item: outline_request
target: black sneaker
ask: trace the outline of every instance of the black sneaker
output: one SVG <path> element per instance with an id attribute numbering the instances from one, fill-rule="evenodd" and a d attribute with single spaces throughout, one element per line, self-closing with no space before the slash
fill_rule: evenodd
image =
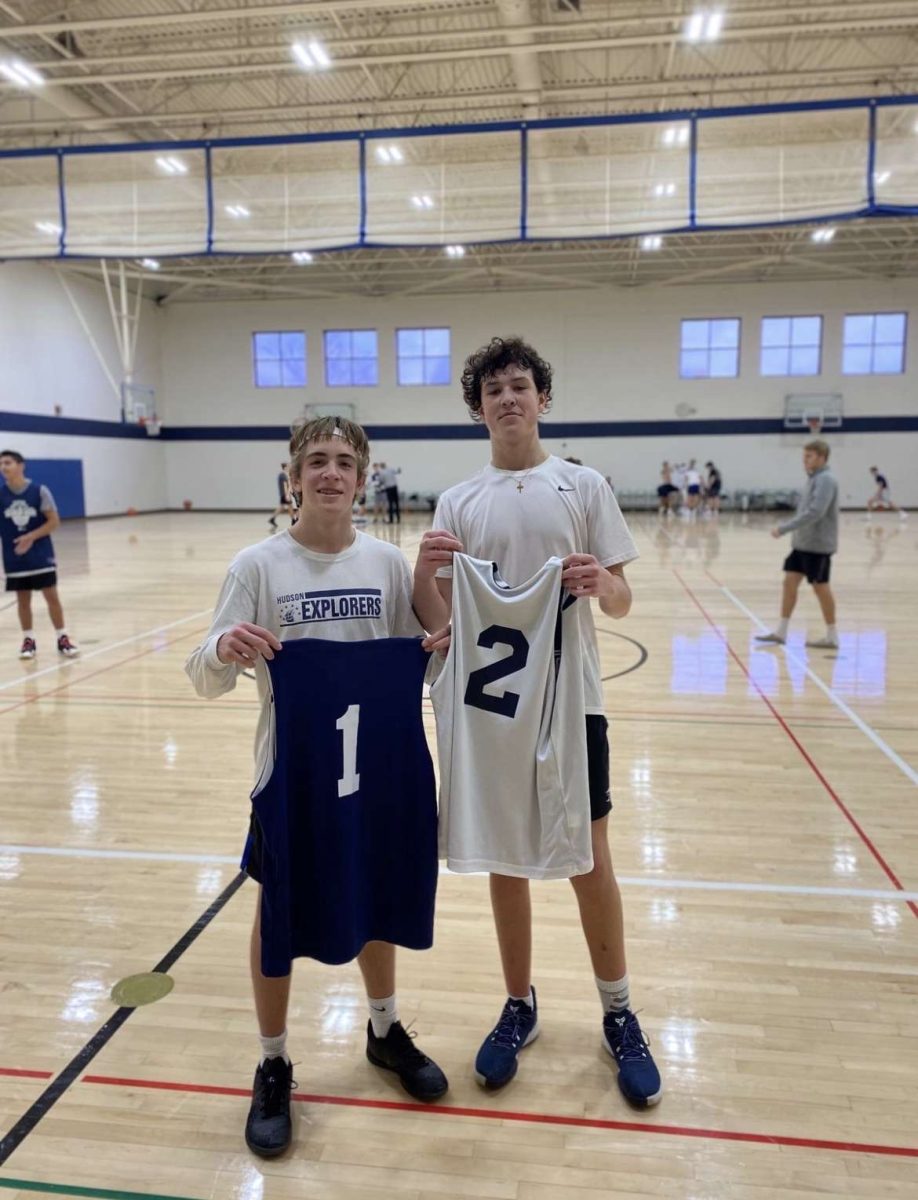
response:
<path id="1" fill-rule="evenodd" d="M 252 1101 L 245 1126 L 245 1139 L 250 1151 L 262 1157 L 274 1157 L 280 1155 L 289 1147 L 292 1137 L 292 1124 L 290 1102 L 290 1091 L 297 1086 L 292 1077 L 292 1065 L 282 1057 L 269 1058 L 255 1070 Z"/>
<path id="2" fill-rule="evenodd" d="M 442 1070 L 416 1047 L 413 1040 L 416 1034 L 409 1034 L 399 1022 L 394 1023 L 385 1037 L 376 1037 L 371 1022 L 367 1023 L 367 1057 L 373 1065 L 396 1072 L 406 1092 L 421 1101 L 428 1102 L 436 1100 L 447 1091 L 448 1082 Z"/>

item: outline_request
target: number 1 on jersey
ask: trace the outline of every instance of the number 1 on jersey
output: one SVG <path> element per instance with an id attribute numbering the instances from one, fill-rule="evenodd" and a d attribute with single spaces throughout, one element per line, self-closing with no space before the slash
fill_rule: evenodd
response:
<path id="1" fill-rule="evenodd" d="M 350 705 L 336 723 L 336 730 L 342 734 L 342 774 L 338 781 L 338 797 L 343 798 L 359 791 L 360 777 L 357 768 L 357 745 L 360 709 L 360 705 Z"/>

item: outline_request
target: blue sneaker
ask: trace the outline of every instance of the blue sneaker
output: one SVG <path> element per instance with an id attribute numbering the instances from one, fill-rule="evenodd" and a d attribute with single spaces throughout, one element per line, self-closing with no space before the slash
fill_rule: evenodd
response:
<path id="1" fill-rule="evenodd" d="M 649 1049 L 649 1042 L 642 1030 L 634 1013 L 627 1009 L 619 1012 L 609 1011 L 603 1019 L 603 1045 L 619 1067 L 618 1082 L 620 1089 L 627 1100 L 640 1107 L 652 1106 L 659 1102 L 662 1095 L 662 1084 L 660 1075 Z"/>
<path id="2" fill-rule="evenodd" d="M 517 1057 L 520 1050 L 532 1042 L 539 1034 L 535 993 L 533 988 L 533 1008 L 523 1002 L 508 997 L 497 1024 L 482 1044 L 475 1061 L 475 1075 L 481 1085 L 490 1089 L 500 1088 L 512 1080 L 518 1070 Z"/>

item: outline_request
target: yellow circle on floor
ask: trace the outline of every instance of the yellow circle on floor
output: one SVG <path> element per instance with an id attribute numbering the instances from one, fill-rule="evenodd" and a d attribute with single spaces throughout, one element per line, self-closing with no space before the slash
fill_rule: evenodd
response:
<path id="1" fill-rule="evenodd" d="M 120 1007 L 136 1007 L 153 1003 L 163 998 L 172 991 L 174 984 L 172 977 L 160 972 L 147 972 L 126 977 L 115 984 L 111 991 L 111 999 Z"/>

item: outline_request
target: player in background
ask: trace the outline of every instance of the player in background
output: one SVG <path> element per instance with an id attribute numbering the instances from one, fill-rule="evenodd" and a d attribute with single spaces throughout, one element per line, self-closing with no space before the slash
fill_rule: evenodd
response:
<path id="1" fill-rule="evenodd" d="M 669 516 L 673 511 L 673 499 L 679 495 L 679 489 L 673 484 L 672 469 L 668 461 L 664 460 L 661 469 L 661 484 L 657 487 L 658 503 L 658 516 Z"/>
<path id="2" fill-rule="evenodd" d="M 451 555 L 458 551 L 495 562 L 503 579 L 513 587 L 530 579 L 553 554 L 563 559 L 562 585 L 579 600 L 578 619 L 584 660 L 590 793 L 581 799 L 591 816 L 593 870 L 571 878 L 602 1008 L 602 1043 L 619 1067 L 618 1082 L 623 1094 L 636 1105 L 655 1104 L 663 1093 L 660 1076 L 631 1006 L 621 898 L 613 869 L 608 840 L 609 787 L 608 746 L 598 649 L 589 600 L 596 597 L 604 615 L 617 619 L 629 613 L 632 599 L 623 566 L 638 555 L 614 496 L 599 473 L 550 456 L 539 439 L 539 418 L 551 408 L 551 367 L 524 340 L 496 338 L 468 358 L 462 378 L 464 398 L 472 420 L 484 422 L 490 437 L 491 462 L 481 472 L 441 495 L 432 530 L 424 535 L 415 569 L 414 606 L 425 628 L 438 630 L 425 645 L 439 650 L 448 644 L 451 603 Z M 508 996 L 497 1024 L 480 1047 L 475 1064 L 476 1076 L 486 1087 L 499 1088 L 515 1077 L 518 1052 L 538 1034 L 537 1004 L 531 976 L 532 926 L 529 880 L 493 872 L 490 877 L 491 902 Z"/>
<path id="3" fill-rule="evenodd" d="M 69 637 L 57 588 L 56 561 L 50 534 L 59 527 L 60 519 L 52 494 L 46 486 L 34 482 L 25 476 L 25 459 L 17 450 L 0 450 L 0 473 L 4 481 L 0 489 L 0 532 L 7 591 L 16 593 L 17 608 L 22 635 L 19 658 L 31 661 L 37 654 L 37 645 L 33 629 L 32 596 L 34 591 L 41 591 L 51 619 L 59 654 L 69 658 L 79 655 L 79 648 Z"/>
<path id="4" fill-rule="evenodd" d="M 702 498 L 702 485 L 701 474 L 697 468 L 695 459 L 691 459 L 685 471 L 686 504 L 690 517 L 694 518 Z"/>
<path id="5" fill-rule="evenodd" d="M 773 538 L 779 538 L 788 532 L 792 533 L 792 548 L 783 565 L 784 576 L 780 619 L 772 632 L 756 636 L 756 641 L 762 643 L 785 644 L 790 620 L 795 608 L 800 585 L 805 577 L 812 586 L 826 624 L 826 634 L 821 638 L 807 639 L 806 646 L 819 649 L 837 649 L 839 645 L 835 600 L 830 586 L 831 560 L 838 547 L 838 482 L 827 466 L 831 447 L 824 441 L 817 439 L 806 444 L 803 450 L 803 463 L 808 479 L 794 516 L 774 527 L 771 532 Z"/>
<path id="6" fill-rule="evenodd" d="M 705 502 L 707 510 L 714 515 L 718 515 L 720 510 L 722 486 L 722 477 L 720 472 L 713 462 L 709 461 L 705 464 L 707 475 L 705 490 Z"/>
<path id="7" fill-rule="evenodd" d="M 907 512 L 899 507 L 892 501 L 888 480 L 879 470 L 877 466 L 871 466 L 869 469 L 876 486 L 876 492 L 867 500 L 868 520 L 873 512 L 885 510 L 898 512 L 901 521 L 907 519 Z"/>
<path id="8" fill-rule="evenodd" d="M 411 573 L 399 549 L 354 529 L 351 510 L 357 493 L 363 487 L 369 458 L 368 439 L 360 426 L 340 418 L 319 417 L 295 427 L 291 440 L 290 477 L 300 514 L 295 526 L 242 551 L 230 565 L 207 637 L 189 658 L 185 668 L 199 695 L 212 699 L 233 689 L 240 671 L 255 668 L 261 704 L 256 740 L 256 783 L 271 764 L 270 692 L 264 662 L 283 652 L 284 639 L 307 636 L 342 642 L 423 635 L 411 606 Z M 292 1138 L 289 1092 L 293 1086 L 286 1029 L 291 977 L 266 977 L 261 970 L 261 886 L 250 943 L 250 964 L 261 1051 L 246 1128 L 246 1142 L 254 1152 L 267 1158 L 284 1152 Z M 368 942 L 357 958 L 368 996 L 367 1055 L 396 1073 L 409 1094 L 422 1101 L 437 1099 L 448 1087 L 442 1071 L 419 1050 L 399 1021 L 395 982 L 395 946 L 382 942 Z M 291 594 L 342 595 L 350 589 L 364 597 L 372 589 L 382 597 L 378 613 L 357 611 L 339 619 L 293 624 L 284 621 L 284 610 Z M 249 874 L 260 884 L 257 853 L 248 864 Z"/>
<path id="9" fill-rule="evenodd" d="M 281 470 L 277 477 L 278 497 L 278 505 L 268 519 L 268 523 L 274 528 L 277 528 L 277 515 L 286 514 L 291 520 L 292 524 L 294 520 L 294 512 L 290 487 L 290 483 L 287 472 L 288 464 L 284 461 L 281 465 Z"/>

